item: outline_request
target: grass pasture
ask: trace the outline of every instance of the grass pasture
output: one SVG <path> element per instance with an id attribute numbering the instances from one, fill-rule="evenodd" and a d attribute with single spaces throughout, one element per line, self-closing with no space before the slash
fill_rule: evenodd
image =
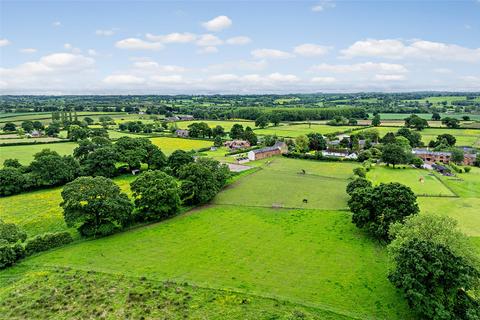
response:
<path id="1" fill-rule="evenodd" d="M 157 137 L 149 139 L 156 145 L 167 155 L 171 154 L 174 151 L 179 149 L 187 151 L 199 149 L 209 147 L 213 145 L 213 141 L 194 139 L 174 138 L 170 137 Z"/>
<path id="2" fill-rule="evenodd" d="M 275 127 L 269 127 L 262 129 L 256 129 L 255 132 L 258 135 L 276 135 L 280 137 L 289 137 L 293 138 L 301 135 L 305 135 L 312 132 L 324 134 L 334 133 L 339 132 L 343 132 L 354 129 L 359 128 L 354 126 L 333 126 L 317 124 L 310 124 L 312 125 L 304 124 L 292 124 L 290 125 L 282 125 Z"/>
<path id="3" fill-rule="evenodd" d="M 8 146 L 0 147 L 0 166 L 3 166 L 3 162 L 7 159 L 14 158 L 18 159 L 23 165 L 28 165 L 33 159 L 33 155 L 39 152 L 44 149 L 50 149 L 57 152 L 61 155 L 70 155 L 74 152 L 72 151 L 77 147 L 77 143 L 73 142 L 64 142 L 60 143 L 37 144 L 29 145 L 24 145 Z"/>
<path id="4" fill-rule="evenodd" d="M 411 168 L 401 168 L 399 167 L 395 168 L 383 166 L 378 166 L 373 168 L 367 173 L 367 177 L 376 185 L 382 183 L 398 182 L 408 186 L 418 196 L 448 196 L 453 197 L 456 195 L 447 187 L 430 171 Z M 423 177 L 423 183 L 421 180 Z"/>
<path id="5" fill-rule="evenodd" d="M 305 208 L 313 209 L 336 210 L 347 208 L 348 195 L 344 191 L 355 164 L 347 163 L 334 163 L 287 159 L 276 157 L 268 164 L 262 166 L 260 170 L 239 180 L 215 197 L 214 203 L 224 205 L 242 205 L 266 207 Z M 302 169 L 306 171 L 306 175 L 301 173 Z M 302 202 L 307 199 L 307 203 Z"/>
<path id="6" fill-rule="evenodd" d="M 7 197 L 0 197 L 0 218 L 5 221 L 17 224 L 27 232 L 28 236 L 33 236 L 47 232 L 55 232 L 68 230 L 63 218 L 63 211 L 59 205 L 62 201 L 61 194 L 63 187 L 58 187 L 47 189 L 23 193 Z M 121 189 L 129 195 L 129 184 L 133 181 L 135 177 L 130 175 L 126 175 L 114 179 Z M 73 234 L 75 230 L 70 230 Z"/>
<path id="7" fill-rule="evenodd" d="M 385 251 L 350 223 L 350 213 L 313 210 L 280 210 L 234 206 L 213 206 L 182 215 L 170 220 L 97 240 L 81 242 L 24 260 L 17 268 L 36 268 L 67 267 L 80 270 L 91 270 L 111 274 L 119 274 L 161 281 L 172 280 L 178 283 L 186 282 L 203 287 L 236 291 L 284 300 L 330 311 L 356 318 L 410 319 L 411 315 L 402 297 L 386 279 L 387 268 Z"/>
<path id="8" fill-rule="evenodd" d="M 203 122 L 208 124 L 209 127 L 212 128 L 216 127 L 217 125 L 222 126 L 225 130 L 226 132 L 229 131 L 234 124 L 239 124 L 243 126 L 245 129 L 248 125 L 249 126 L 253 129 L 255 128 L 255 121 L 239 120 L 220 121 L 210 120 L 195 120 L 191 121 L 178 121 L 174 123 L 172 123 L 172 125 L 176 125 L 178 128 L 183 129 L 187 129 L 190 124 Z"/>

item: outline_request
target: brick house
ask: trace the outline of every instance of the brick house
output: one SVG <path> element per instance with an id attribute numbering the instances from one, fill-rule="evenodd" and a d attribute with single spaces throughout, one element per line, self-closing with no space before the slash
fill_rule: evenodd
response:
<path id="1" fill-rule="evenodd" d="M 179 137 L 188 137 L 189 135 L 189 130 L 183 129 L 177 129 L 175 132 L 176 136 Z"/>
<path id="2" fill-rule="evenodd" d="M 431 151 L 423 149 L 416 149 L 411 152 L 425 162 L 429 164 L 437 162 L 447 164 L 451 161 L 451 152 L 435 151 Z M 469 165 L 469 166 L 473 165 L 476 159 L 476 154 L 470 154 L 468 153 L 464 155 L 463 165 Z"/>
<path id="3" fill-rule="evenodd" d="M 283 142 L 278 142 L 273 145 L 275 146 L 258 149 L 252 150 L 248 152 L 248 159 L 251 161 L 258 160 L 282 154 L 288 152 L 288 150 L 287 145 Z"/>
<path id="4" fill-rule="evenodd" d="M 232 150 L 235 150 L 248 148 L 251 146 L 249 142 L 245 140 L 232 140 L 224 142 L 224 146 L 227 147 Z"/>

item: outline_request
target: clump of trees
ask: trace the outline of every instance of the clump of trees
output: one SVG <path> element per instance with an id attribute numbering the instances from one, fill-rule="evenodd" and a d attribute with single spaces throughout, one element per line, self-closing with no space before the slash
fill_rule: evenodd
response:
<path id="1" fill-rule="evenodd" d="M 406 218 L 403 224 L 397 223 L 391 226 L 390 235 L 394 240 L 389 244 L 388 249 L 393 266 L 388 279 L 403 292 L 410 306 L 423 319 L 480 319 L 480 302 L 479 298 L 480 278 L 479 257 L 475 254 L 476 250 L 471 245 L 468 238 L 458 229 L 456 221 L 448 217 L 425 214 Z"/>
<path id="2" fill-rule="evenodd" d="M 231 129 L 229 133 L 230 138 L 233 139 L 240 139 L 248 141 L 252 146 L 257 145 L 258 141 L 258 139 L 256 135 L 251 128 L 247 126 L 244 130 L 243 125 L 239 124 L 234 124 Z"/>
<path id="3" fill-rule="evenodd" d="M 347 191 L 350 196 L 348 203 L 349 208 L 353 212 L 352 221 L 357 227 L 364 229 L 375 238 L 384 241 L 389 241 L 389 229 L 391 224 L 396 222 L 403 221 L 405 217 L 417 214 L 419 210 L 415 195 L 409 187 L 399 183 L 395 183 L 382 184 L 372 187 L 367 181 L 359 180 L 350 183 L 347 187 Z"/>

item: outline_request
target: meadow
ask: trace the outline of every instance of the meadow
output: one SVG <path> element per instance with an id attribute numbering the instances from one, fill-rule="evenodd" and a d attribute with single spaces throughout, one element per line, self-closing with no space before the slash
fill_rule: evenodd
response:
<path id="1" fill-rule="evenodd" d="M 312 132 L 324 134 L 335 133 L 339 133 L 354 129 L 358 129 L 360 127 L 350 126 L 333 126 L 317 124 L 294 124 L 288 125 L 286 124 L 275 127 L 269 127 L 262 129 L 256 129 L 255 132 L 258 135 L 276 135 L 280 137 L 287 137 L 294 138 L 301 135 L 305 135 Z"/>
<path id="2" fill-rule="evenodd" d="M 78 243 L 24 260 L 18 268 L 37 268 L 66 267 L 78 270 L 90 270 L 111 274 L 120 274 L 130 277 L 142 277 L 161 281 L 170 280 L 180 284 L 186 282 L 201 287 L 229 290 L 278 299 L 326 310 L 354 318 L 368 318 L 409 319 L 411 315 L 403 299 L 387 280 L 386 256 L 380 245 L 376 244 L 351 224 L 349 212 L 314 210 L 281 210 L 235 206 L 214 206 L 200 209 L 163 222 L 97 240 Z"/>
<path id="3" fill-rule="evenodd" d="M 31 145 L 24 145 L 8 146 L 0 147 L 0 166 L 4 166 L 3 165 L 4 160 L 12 158 L 17 159 L 24 165 L 28 165 L 33 159 L 34 154 L 39 152 L 44 149 L 49 149 L 57 152 L 61 155 L 71 155 L 78 144 L 74 142 L 63 142 L 61 143 L 35 144 Z"/>
<path id="4" fill-rule="evenodd" d="M 390 120 L 403 120 L 412 114 L 408 113 L 380 113 L 380 115 L 381 119 Z M 440 113 L 441 118 L 448 117 L 452 117 L 460 120 L 464 117 L 463 116 L 467 115 L 469 116 L 471 120 L 480 120 L 480 114 L 476 114 L 454 113 Z M 431 120 L 433 114 L 429 113 L 416 113 L 416 115 L 422 118 L 427 120 Z M 368 115 L 371 119 L 374 116 L 371 114 Z"/>
<path id="5" fill-rule="evenodd" d="M 453 197 L 456 196 L 452 191 L 441 182 L 437 176 L 430 171 L 422 169 L 418 169 L 399 167 L 396 168 L 383 166 L 376 166 L 368 172 L 367 177 L 375 185 L 382 183 L 398 182 L 410 187 L 417 196 L 449 196 Z"/>
<path id="6" fill-rule="evenodd" d="M 255 121 L 239 120 L 220 121 L 210 120 L 195 120 L 193 121 L 178 121 L 174 123 L 170 124 L 177 127 L 181 129 L 187 129 L 190 124 L 203 122 L 208 124 L 207 125 L 211 128 L 213 128 L 217 126 L 222 126 L 225 130 L 226 132 L 230 131 L 231 127 L 235 124 L 239 124 L 243 126 L 245 128 L 249 125 L 252 129 L 255 128 Z"/>
<path id="7" fill-rule="evenodd" d="M 157 145 L 167 155 L 171 154 L 174 151 L 179 149 L 187 151 L 199 149 L 209 147 L 213 145 L 213 141 L 194 139 L 177 138 L 169 137 L 155 137 L 150 139 L 153 144 Z"/>

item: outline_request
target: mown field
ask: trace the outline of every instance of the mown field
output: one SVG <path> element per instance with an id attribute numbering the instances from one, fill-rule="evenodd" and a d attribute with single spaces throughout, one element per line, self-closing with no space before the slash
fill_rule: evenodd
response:
<path id="1" fill-rule="evenodd" d="M 294 124 L 290 125 L 282 125 L 275 127 L 268 127 L 264 129 L 256 129 L 255 132 L 258 135 L 276 135 L 280 137 L 296 137 L 301 135 L 305 135 L 314 132 L 324 134 L 334 133 L 339 132 L 343 132 L 354 129 L 359 128 L 354 126 L 333 126 L 317 124 L 310 124 L 312 125 L 304 124 Z"/>
<path id="2" fill-rule="evenodd" d="M 243 126 L 245 128 L 249 125 L 252 129 L 256 126 L 254 121 L 240 120 L 220 121 L 208 120 L 196 120 L 192 121 L 178 121 L 174 123 L 171 124 L 179 128 L 183 129 L 187 129 L 190 124 L 202 122 L 207 123 L 210 128 L 214 128 L 218 125 L 223 127 L 227 133 L 227 131 L 229 131 L 234 124 L 239 124 Z"/>
<path id="3" fill-rule="evenodd" d="M 403 300 L 386 279 L 386 256 L 384 250 L 351 224 L 349 213 L 336 211 L 304 210 L 281 210 L 235 206 L 215 206 L 195 211 L 164 222 L 97 240 L 78 243 L 25 260 L 19 266 L 40 268 L 52 266 L 64 267 L 159 280 L 172 280 L 178 283 L 186 282 L 203 287 L 232 290 L 285 300 L 360 318 L 409 319 L 409 312 Z"/>
<path id="4" fill-rule="evenodd" d="M 171 154 L 174 151 L 179 149 L 187 151 L 199 149 L 209 147 L 213 145 L 213 141 L 203 140 L 178 138 L 168 137 L 156 137 L 149 140 L 153 141 L 151 142 L 161 148 L 162 151 L 167 155 Z"/>
<path id="5" fill-rule="evenodd" d="M 390 120 L 403 120 L 409 116 L 411 115 L 407 113 L 380 113 L 380 115 L 381 119 Z M 447 117 L 451 117 L 456 118 L 460 120 L 462 119 L 462 117 L 466 115 L 470 117 L 471 120 L 480 120 L 480 114 L 475 114 L 455 113 L 440 113 L 441 118 Z M 416 115 L 427 120 L 431 120 L 433 114 L 429 113 L 418 113 Z M 370 113 L 369 117 L 371 118 L 374 116 Z"/>

